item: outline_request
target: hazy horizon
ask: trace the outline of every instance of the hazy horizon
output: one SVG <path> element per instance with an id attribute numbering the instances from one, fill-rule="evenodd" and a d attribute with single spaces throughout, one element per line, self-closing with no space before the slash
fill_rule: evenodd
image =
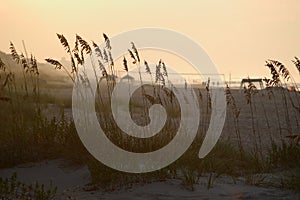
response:
<path id="1" fill-rule="evenodd" d="M 129 1 L 100 1 L 88 0 L 83 3 L 77 0 L 69 1 L 37 1 L 31 0 L 26 1 L 14 0 L 2 2 L 1 14 L 2 36 L 0 40 L 0 50 L 9 53 L 9 41 L 13 42 L 18 50 L 23 51 L 22 40 L 25 41 L 28 52 L 34 54 L 41 63 L 46 58 L 51 57 L 59 60 L 63 57 L 68 58 L 56 37 L 56 33 L 63 33 L 73 45 L 75 34 L 79 34 L 88 41 L 101 42 L 103 31 L 109 36 L 113 36 L 125 31 L 145 27 L 157 27 L 175 30 L 192 38 L 204 48 L 219 69 L 220 73 L 233 77 L 260 77 L 269 76 L 269 70 L 264 65 L 267 59 L 279 60 L 285 64 L 299 83 L 298 73 L 291 60 L 295 56 L 300 56 L 300 2 L 295 0 L 285 1 L 253 1 L 249 2 L 232 0 L 228 1 L 162 1 L 139 1 L 135 0 Z"/>

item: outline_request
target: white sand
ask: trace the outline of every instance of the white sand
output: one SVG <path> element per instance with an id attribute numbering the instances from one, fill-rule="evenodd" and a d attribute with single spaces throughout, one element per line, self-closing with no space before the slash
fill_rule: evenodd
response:
<path id="1" fill-rule="evenodd" d="M 0 177 L 9 177 L 13 172 L 17 172 L 18 180 L 28 183 L 35 183 L 36 180 L 40 183 L 48 184 L 51 179 L 54 185 L 58 186 L 59 191 L 56 198 L 59 199 L 134 199 L 205 199 L 300 199 L 300 195 L 288 190 L 282 190 L 272 187 L 259 187 L 246 184 L 244 179 L 240 178 L 236 179 L 235 184 L 231 177 L 220 177 L 215 180 L 211 189 L 207 190 L 207 177 L 201 177 L 199 184 L 194 185 L 195 191 L 190 191 L 184 188 L 181 180 L 173 179 L 162 182 L 158 182 L 142 185 L 136 185 L 131 188 L 124 189 L 111 192 L 105 192 L 101 190 L 89 191 L 84 191 L 85 186 L 90 180 L 90 176 L 87 167 L 72 167 L 68 166 L 61 160 L 51 160 L 42 162 L 23 165 L 13 168 L 0 170 Z M 275 175 L 270 178 L 270 174 L 266 180 L 273 182 L 271 185 L 278 185 L 279 183 L 275 184 L 281 179 L 275 179 Z"/>
<path id="2" fill-rule="evenodd" d="M 37 180 L 41 184 L 43 184 L 48 187 L 51 179 L 54 186 L 58 186 L 58 191 L 62 191 L 68 188 L 74 187 L 87 184 L 90 180 L 90 175 L 87 167 L 67 167 L 65 162 L 61 160 L 51 160 L 49 161 L 45 161 L 37 163 L 31 163 L 17 166 L 17 167 L 6 169 L 0 169 L 0 177 L 9 178 L 15 171 L 17 174 L 17 179 L 22 182 L 29 184 L 34 184 Z"/>
<path id="3" fill-rule="evenodd" d="M 300 196 L 290 191 L 285 190 L 281 190 L 274 188 L 268 188 L 253 186 L 245 184 L 241 179 L 234 184 L 229 177 L 224 177 L 215 182 L 212 189 L 207 190 L 206 184 L 201 183 L 194 186 L 196 190 L 190 191 L 184 188 L 181 184 L 182 180 L 169 180 L 162 182 L 157 182 L 149 184 L 142 186 L 134 186 L 133 188 L 125 190 L 110 192 L 111 193 L 98 191 L 87 192 L 77 189 L 71 190 L 63 195 L 62 194 L 61 198 L 65 198 L 72 195 L 76 199 L 126 199 L 130 200 L 132 199 L 136 200 L 147 199 L 187 199 L 191 200 L 208 199 L 273 199 L 299 199 Z M 204 179 L 205 181 L 208 179 Z"/>

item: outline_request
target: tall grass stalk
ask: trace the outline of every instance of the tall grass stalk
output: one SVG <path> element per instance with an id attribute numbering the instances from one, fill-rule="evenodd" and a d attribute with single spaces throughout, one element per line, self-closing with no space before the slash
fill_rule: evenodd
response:
<path id="1" fill-rule="evenodd" d="M 255 148 L 255 154 L 256 156 L 259 152 L 262 158 L 262 150 L 261 139 L 260 134 L 257 134 L 256 129 L 254 113 L 255 106 L 255 102 L 252 101 L 254 100 L 253 97 L 256 93 L 257 95 L 257 89 L 255 85 L 251 82 L 250 78 L 248 78 L 248 87 L 244 86 L 244 92 L 246 99 L 248 105 L 249 105 L 251 117 L 251 123 L 253 136 L 254 140 Z M 258 147 L 257 140 L 257 136 L 259 139 L 259 145 Z"/>
<path id="2" fill-rule="evenodd" d="M 230 105 L 231 107 L 232 112 L 234 119 L 234 124 L 236 136 L 238 140 L 238 144 L 241 156 L 243 155 L 244 149 L 243 151 L 243 146 L 240 132 L 239 123 L 239 117 L 241 109 L 239 108 L 238 107 L 234 97 L 232 94 L 230 87 L 229 87 L 227 83 L 225 91 L 227 105 Z"/>

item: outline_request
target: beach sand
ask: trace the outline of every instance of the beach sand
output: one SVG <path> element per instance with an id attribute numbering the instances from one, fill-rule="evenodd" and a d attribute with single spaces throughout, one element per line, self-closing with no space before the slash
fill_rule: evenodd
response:
<path id="1" fill-rule="evenodd" d="M 10 177 L 13 172 L 16 172 L 19 180 L 28 184 L 33 184 L 37 181 L 46 185 L 46 188 L 49 187 L 49 181 L 52 180 L 53 184 L 58 187 L 58 192 L 55 199 L 111 199 L 133 199 L 137 200 L 144 199 L 188 199 L 192 200 L 207 199 L 299 199 L 300 195 L 290 190 L 283 190 L 279 188 L 280 184 L 280 179 L 282 174 L 257 174 L 258 179 L 264 176 L 264 181 L 260 182 L 260 186 L 247 184 L 245 178 L 234 178 L 227 176 L 218 177 L 213 183 L 211 188 L 207 190 L 207 185 L 208 175 L 200 177 L 199 183 L 194 185 L 194 191 L 189 190 L 182 185 L 182 181 L 178 179 L 169 179 L 162 181 L 139 185 L 133 185 L 132 187 L 120 189 L 113 191 L 105 191 L 101 189 L 87 186 L 91 179 L 89 172 L 86 166 L 69 166 L 64 160 L 51 160 L 23 165 L 12 168 L 0 170 L 0 177 Z"/>

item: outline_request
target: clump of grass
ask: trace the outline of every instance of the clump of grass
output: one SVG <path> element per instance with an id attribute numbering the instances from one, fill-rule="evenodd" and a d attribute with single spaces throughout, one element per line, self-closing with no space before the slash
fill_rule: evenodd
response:
<path id="1" fill-rule="evenodd" d="M 39 109 L 39 95 L 40 90 L 39 79 L 39 71 L 37 61 L 35 57 L 31 54 L 29 59 L 27 54 L 24 42 L 23 40 L 23 45 L 25 53 L 25 57 L 22 51 L 19 55 L 13 43 L 11 41 L 10 44 L 11 55 L 15 62 L 21 66 L 21 71 L 22 71 L 24 87 L 25 91 L 25 96 L 23 97 L 28 97 L 30 94 L 30 90 L 33 92 L 31 93 L 34 98 L 34 100 L 38 109 Z M 14 85 L 15 89 L 15 93 L 17 92 L 16 87 L 16 85 Z"/>
<path id="2" fill-rule="evenodd" d="M 17 174 L 15 173 L 14 172 L 10 178 L 6 178 L 4 179 L 0 177 L 0 198 L 3 199 L 20 199 L 25 200 L 34 199 L 45 200 L 49 200 L 54 198 L 57 192 L 57 187 L 54 187 L 52 182 L 50 180 L 50 185 L 49 189 L 46 188 L 44 184 L 40 184 L 37 182 L 33 185 L 29 185 L 21 182 L 17 180 Z"/>
<path id="3" fill-rule="evenodd" d="M 0 114 L 3 124 L 0 128 L 0 167 L 8 167 L 26 162 L 37 161 L 49 158 L 55 158 L 59 156 L 67 157 L 67 155 L 71 155 L 75 153 L 66 153 L 70 148 L 74 148 L 72 151 L 76 150 L 75 145 L 80 151 L 84 148 L 77 135 L 75 127 L 73 122 L 67 120 L 62 112 L 60 119 L 49 119 L 41 114 L 41 109 L 48 103 L 45 99 L 41 103 L 39 87 L 39 73 L 37 61 L 32 54 L 30 58 L 26 58 L 22 53 L 19 56 L 12 42 L 10 44 L 11 54 L 14 60 L 22 66 L 23 83 L 26 87 L 22 90 L 16 84 L 13 71 L 12 72 L 10 67 L 7 69 L 3 63 L 1 64 L 1 68 L 6 76 L 2 90 L 4 94 L 7 93 L 10 95 L 9 101 L 0 101 L 1 107 Z M 56 63 L 58 68 L 62 66 L 58 63 Z M 4 70 L 9 70 L 8 74 Z M 32 88 L 32 92 L 28 90 Z"/>
<path id="4" fill-rule="evenodd" d="M 283 182 L 283 187 L 289 189 L 296 191 L 296 192 L 300 193 L 300 169 L 298 168 L 289 174 Z"/>
<path id="5" fill-rule="evenodd" d="M 9 111 L 10 108 L 0 110 L 0 116 L 6 115 L 8 117 L 2 121 L 6 124 L 0 127 L 0 168 L 13 166 L 22 163 L 31 162 L 54 158 L 63 157 L 68 160 L 72 160 L 77 163 L 83 163 L 85 155 L 87 154 L 77 134 L 74 122 L 70 121 L 64 116 L 63 111 L 61 114 L 61 118 L 56 118 L 48 119 L 32 111 L 35 107 L 34 104 L 30 106 L 27 104 L 20 108 L 23 114 L 17 119 L 15 115 Z"/>
<path id="6" fill-rule="evenodd" d="M 194 185 L 198 183 L 200 178 L 200 174 L 196 174 L 198 173 L 194 170 L 188 167 L 181 169 L 181 172 L 183 176 L 182 179 L 182 185 L 183 185 L 189 190 L 194 191 Z"/>
<path id="7" fill-rule="evenodd" d="M 130 188 L 135 185 L 140 184 L 140 185 L 157 181 L 163 181 L 167 179 L 167 178 L 171 178 L 170 170 L 167 168 L 143 174 L 134 174 L 122 172 L 118 171 L 106 166 L 97 160 L 91 157 L 87 163 L 92 179 L 91 185 L 101 188 L 107 191 L 113 191 L 118 190 L 122 188 Z"/>
<path id="8" fill-rule="evenodd" d="M 284 168 L 286 169 L 299 167 L 300 165 L 300 147 L 299 145 L 292 142 L 288 143 L 284 142 L 280 144 L 282 145 L 278 145 L 274 143 L 273 142 L 271 148 L 269 151 L 268 161 L 271 166 L 277 168 Z"/>

